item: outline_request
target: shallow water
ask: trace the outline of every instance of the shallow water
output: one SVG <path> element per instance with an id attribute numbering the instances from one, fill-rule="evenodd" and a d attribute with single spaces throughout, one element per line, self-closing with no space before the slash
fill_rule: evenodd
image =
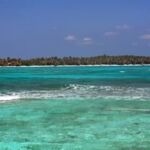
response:
<path id="1" fill-rule="evenodd" d="M 0 68 L 0 146 L 0 150 L 47 150 L 51 149 L 58 150 L 97 150 L 101 149 L 106 150 L 124 150 L 128 149 L 137 150 L 150 150 L 150 133 L 149 129 L 150 119 L 150 66 L 133 66 L 87 67 L 81 67 L 27 67 L 23 68 L 19 67 L 13 68 Z"/>

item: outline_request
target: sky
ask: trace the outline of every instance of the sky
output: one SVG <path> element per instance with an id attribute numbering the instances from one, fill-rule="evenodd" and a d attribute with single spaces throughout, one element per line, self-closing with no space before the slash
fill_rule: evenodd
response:
<path id="1" fill-rule="evenodd" d="M 67 56 L 82 56 L 111 55 L 139 55 L 150 56 L 150 0 L 0 0 L 0 57 L 18 57 L 22 58 L 43 57 L 56 56 L 60 57 Z"/>

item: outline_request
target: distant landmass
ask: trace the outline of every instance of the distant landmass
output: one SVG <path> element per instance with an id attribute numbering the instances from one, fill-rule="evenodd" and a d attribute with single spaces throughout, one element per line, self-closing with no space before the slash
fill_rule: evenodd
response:
<path id="1" fill-rule="evenodd" d="M 106 64 L 111 65 L 115 64 L 119 65 L 132 64 L 150 64 L 150 56 L 137 56 L 127 55 L 117 56 L 113 56 L 101 55 L 103 56 L 87 57 L 74 57 L 68 56 L 70 57 L 62 57 L 64 58 L 58 57 L 45 57 L 28 59 L 12 58 L 8 57 L 6 58 L 0 59 L 0 66 L 24 66 L 41 65 L 55 65 L 53 66 L 62 65 L 99 65 Z"/>

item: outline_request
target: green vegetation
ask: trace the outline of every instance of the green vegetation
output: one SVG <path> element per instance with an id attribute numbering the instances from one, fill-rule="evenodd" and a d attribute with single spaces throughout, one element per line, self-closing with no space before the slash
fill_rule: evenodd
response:
<path id="1" fill-rule="evenodd" d="M 60 58 L 58 57 L 49 57 L 43 58 L 45 57 L 40 58 L 26 59 L 27 60 L 23 59 L 9 58 L 9 57 L 5 59 L 0 59 L 0 66 L 19 66 L 26 65 L 24 66 L 37 65 L 56 65 L 54 66 L 61 65 L 94 65 L 109 64 L 107 65 L 116 64 L 120 65 L 127 64 L 150 64 L 150 56 L 133 56 L 129 55 L 119 56 L 113 56 L 101 55 L 103 56 L 87 57 L 70 57 L 72 56 Z"/>

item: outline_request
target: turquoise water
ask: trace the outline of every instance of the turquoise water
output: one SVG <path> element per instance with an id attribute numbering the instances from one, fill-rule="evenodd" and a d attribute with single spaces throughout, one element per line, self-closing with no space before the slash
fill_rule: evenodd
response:
<path id="1" fill-rule="evenodd" d="M 81 66 L 79 67 L 1 67 L 0 70 L 0 150 L 102 150 L 150 150 L 150 70 L 150 66 L 103 66 L 87 67 Z"/>

